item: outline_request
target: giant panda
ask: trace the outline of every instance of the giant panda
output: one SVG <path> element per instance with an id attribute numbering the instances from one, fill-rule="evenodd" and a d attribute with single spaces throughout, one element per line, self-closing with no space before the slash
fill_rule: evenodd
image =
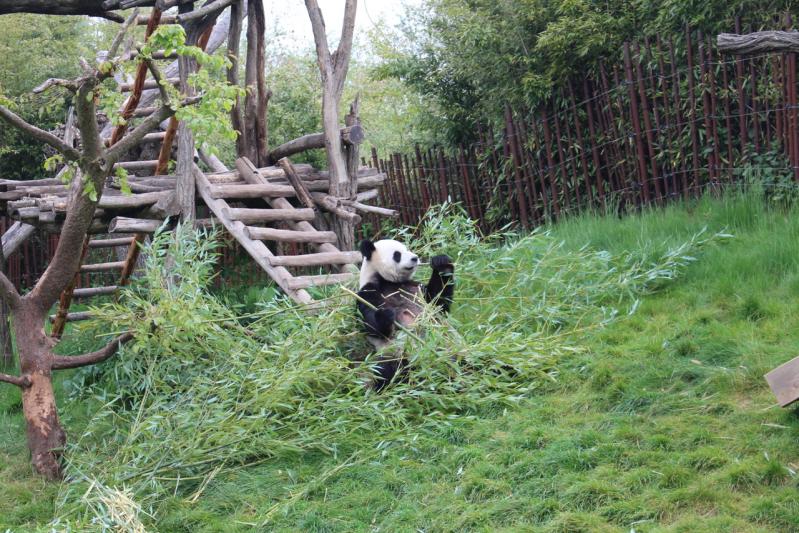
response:
<path id="1" fill-rule="evenodd" d="M 360 245 L 363 260 L 360 272 L 360 279 L 357 305 L 370 343 L 377 349 L 384 349 L 391 344 L 396 332 L 396 323 L 407 328 L 411 327 L 422 310 L 422 302 L 434 303 L 444 314 L 448 313 L 453 300 L 454 288 L 454 266 L 448 255 L 437 255 L 430 260 L 432 275 L 426 286 L 412 279 L 419 263 L 419 257 L 407 249 L 405 245 L 395 240 L 385 239 L 376 241 L 363 240 Z M 388 354 L 376 366 L 377 376 L 371 386 L 378 391 L 384 388 L 403 367 L 402 354 L 392 356 Z"/>

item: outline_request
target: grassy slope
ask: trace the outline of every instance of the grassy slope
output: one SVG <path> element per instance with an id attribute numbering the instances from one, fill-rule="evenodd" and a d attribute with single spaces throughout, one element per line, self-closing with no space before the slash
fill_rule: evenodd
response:
<path id="1" fill-rule="evenodd" d="M 216 478 L 196 504 L 176 499 L 160 527 L 164 531 L 250 531 L 268 515 L 266 530 L 301 531 L 457 531 L 469 529 L 492 531 L 794 531 L 799 529 L 799 508 L 795 479 L 787 468 L 796 470 L 799 426 L 795 411 L 776 409 L 761 374 L 799 352 L 799 223 L 794 214 L 765 213 L 749 201 L 704 202 L 689 210 L 675 208 L 626 220 L 590 219 L 571 221 L 552 230 L 574 248 L 585 245 L 617 251 L 665 241 L 680 242 L 706 224 L 714 231 L 725 227 L 737 237 L 724 245 L 709 249 L 684 277 L 660 293 L 645 298 L 637 313 L 581 340 L 590 350 L 564 362 L 558 382 L 520 409 L 498 414 L 489 421 L 459 422 L 445 435 L 433 435 L 401 455 L 395 451 L 379 462 L 347 466 L 345 458 L 320 457 L 254 466 Z M 16 391 L 4 387 L 0 397 L 0 526 L 22 531 L 49 519 L 55 490 L 29 476 Z M 272 508 L 288 491 L 297 495 L 291 504 Z M 80 427 L 80 414 L 68 413 L 74 427 Z"/>

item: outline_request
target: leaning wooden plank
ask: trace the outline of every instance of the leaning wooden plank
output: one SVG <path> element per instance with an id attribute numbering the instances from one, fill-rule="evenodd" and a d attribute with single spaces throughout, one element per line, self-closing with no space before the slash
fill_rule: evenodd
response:
<path id="1" fill-rule="evenodd" d="M 780 406 L 783 407 L 789 405 L 799 399 L 799 356 L 774 369 L 765 375 L 765 377 Z"/>
<path id="2" fill-rule="evenodd" d="M 298 267 L 321 266 L 339 264 L 354 264 L 359 263 L 363 260 L 360 252 L 324 252 L 290 256 L 275 256 L 270 259 L 270 263 L 275 266 L 287 266 Z"/>
<path id="3" fill-rule="evenodd" d="M 298 303 L 309 304 L 313 302 L 312 297 L 304 289 L 297 290 L 290 288 L 287 284 L 287 280 L 293 276 L 284 268 L 273 266 L 270 261 L 274 256 L 261 241 L 254 241 L 248 237 L 245 231 L 246 227 L 242 222 L 230 220 L 226 215 L 225 211 L 228 207 L 225 201 L 212 197 L 212 185 L 195 164 L 193 168 L 197 191 L 214 214 L 229 232 L 258 264 L 265 270 L 287 295 Z"/>
<path id="4" fill-rule="evenodd" d="M 3 256 L 7 258 L 26 240 L 34 233 L 35 227 L 31 225 L 20 222 L 16 222 L 10 226 L 2 236 L 2 244 Z"/>
<path id="5" fill-rule="evenodd" d="M 129 246 L 133 238 L 131 237 L 119 237 L 121 238 L 101 239 L 94 239 L 89 242 L 89 248 L 103 248 L 125 246 Z"/>
<path id="6" fill-rule="evenodd" d="M 87 298 L 97 296 L 113 294 L 117 291 L 117 285 L 112 286 L 94 287 L 83 288 L 79 288 L 75 289 L 73 293 L 73 297 L 78 298 Z"/>
<path id="7" fill-rule="evenodd" d="M 125 261 L 118 261 L 116 262 L 112 262 L 89 264 L 83 264 L 80 269 L 80 271 L 85 273 L 98 272 L 103 272 L 115 270 L 121 270 L 125 265 Z"/>
<path id="8" fill-rule="evenodd" d="M 335 233 L 330 231 L 302 231 L 257 227 L 247 227 L 246 232 L 251 239 L 281 242 L 308 243 L 334 243 L 338 240 Z"/>
<path id="9" fill-rule="evenodd" d="M 295 190 L 297 197 L 302 204 L 309 208 L 314 208 L 315 205 L 309 191 L 293 167 L 289 159 L 284 157 L 278 161 L 279 166 L 283 169 L 289 182 Z"/>
<path id="10" fill-rule="evenodd" d="M 296 289 L 336 284 L 349 282 L 352 280 L 357 279 L 355 273 L 349 272 L 345 273 L 331 274 L 322 275 L 294 277 L 288 281 L 289 286 Z"/>
<path id="11" fill-rule="evenodd" d="M 315 216 L 314 210 L 305 208 L 297 209 L 276 209 L 264 208 L 260 209 L 248 208 L 228 208 L 226 214 L 232 220 L 240 221 L 246 224 L 266 222 L 289 221 L 314 220 Z"/>
<path id="12" fill-rule="evenodd" d="M 82 311 L 78 312 L 72 312 L 67 314 L 64 321 L 69 322 L 80 321 L 90 319 L 94 316 L 91 311 Z M 55 321 L 57 315 L 50 315 L 49 319 L 51 323 Z"/>

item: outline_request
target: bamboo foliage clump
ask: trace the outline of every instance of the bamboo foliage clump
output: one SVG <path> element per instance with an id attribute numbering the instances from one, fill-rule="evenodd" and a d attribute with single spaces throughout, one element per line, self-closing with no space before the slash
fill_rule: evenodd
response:
<path id="1" fill-rule="evenodd" d="M 472 221 L 450 207 L 432 211 L 418 233 L 417 249 L 423 256 L 442 250 L 456 258 L 458 283 L 454 313 L 441 323 L 426 314 L 420 320 L 424 330 L 404 331 L 400 342 L 411 367 L 406 379 L 377 394 L 367 388 L 374 360 L 359 332 L 352 293 L 345 286 L 327 289 L 328 309 L 311 318 L 286 298 L 269 299 L 244 316 L 207 289 L 215 261 L 214 240 L 180 226 L 174 235 L 157 235 L 148 251 L 145 274 L 123 293 L 122 301 L 95 310 L 104 322 L 93 325 L 103 332 L 134 324 L 135 338 L 110 365 L 82 370 L 73 380 L 72 394 L 100 400 L 83 438 L 71 445 L 66 456 L 69 482 L 63 486 L 58 513 L 60 522 L 78 530 L 111 514 L 107 507 L 85 503 L 122 489 L 140 509 L 135 518 L 147 525 L 159 516 L 162 504 L 175 494 L 196 500 L 217 475 L 233 468 L 271 460 L 300 461 L 309 454 L 322 453 L 347 458 L 343 465 L 371 459 L 412 442 L 429 432 L 445 431 L 452 419 L 478 416 L 525 401 L 556 377 L 559 365 L 579 347 L 580 330 L 604 325 L 618 314 L 634 310 L 637 296 L 676 276 L 681 268 L 715 238 L 701 235 L 679 246 L 643 255 L 616 255 L 588 248 L 571 252 L 544 232 L 527 236 L 501 235 L 496 242 L 480 242 Z M 288 493 L 275 509 L 292 501 Z M 256 521 L 268 526 L 269 513 Z"/>

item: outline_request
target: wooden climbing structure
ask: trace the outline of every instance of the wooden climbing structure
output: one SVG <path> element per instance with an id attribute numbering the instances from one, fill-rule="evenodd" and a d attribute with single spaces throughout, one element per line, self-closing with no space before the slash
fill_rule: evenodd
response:
<path id="1" fill-rule="evenodd" d="M 339 223 L 358 224 L 362 212 L 395 217 L 396 212 L 366 203 L 378 197 L 378 189 L 386 178 L 379 170 L 359 165 L 358 148 L 364 137 L 358 116 L 357 98 L 339 130 L 326 128 L 325 132 L 306 135 L 268 151 L 265 147 L 265 99 L 269 95 L 261 75 L 263 39 L 248 41 L 246 73 L 248 91 L 243 108 L 236 102 L 230 120 L 240 132 L 235 169 L 228 169 L 219 160 L 196 151 L 191 132 L 173 118 L 160 125 L 162 130 L 150 133 L 115 166 L 127 172 L 128 195 L 114 176 L 106 180 L 89 232 L 80 251 L 81 265 L 72 282 L 63 292 L 52 318 L 52 336 L 60 337 L 67 322 L 90 318 L 87 312 L 69 312 L 73 300 L 114 294 L 131 279 L 143 241 L 154 231 L 172 227 L 179 219 L 192 222 L 199 227 L 216 227 L 228 233 L 290 298 L 301 304 L 315 304 L 309 288 L 346 282 L 355 278 L 361 253 L 339 248 L 337 232 L 327 230 Z M 229 57 L 236 59 L 228 74 L 228 82 L 236 83 L 238 47 L 243 16 L 249 8 L 248 34 L 264 35 L 261 3 L 238 1 L 212 2 L 213 7 L 194 9 L 192 2 L 156 2 L 148 16 L 132 15 L 131 24 L 146 25 L 145 40 L 162 24 L 183 24 L 189 43 L 213 53 L 227 38 Z M 3 236 L 2 245 L 6 255 L 36 231 L 59 233 L 73 196 L 81 193 L 81 180 L 76 176 L 69 185 L 64 183 L 65 167 L 53 178 L 25 181 L 0 180 L 0 211 L 16 221 Z M 101 136 L 109 148 L 125 136 L 127 129 L 135 129 L 138 120 L 151 115 L 160 84 L 144 60 L 139 62 L 132 77 L 116 76 L 119 91 L 128 95 L 119 113 L 121 121 L 103 126 Z M 183 94 L 190 94 L 188 76 L 197 66 L 163 50 L 151 54 L 152 61 L 172 61 L 162 69 L 161 83 L 177 86 Z M 325 147 L 342 162 L 334 176 L 305 164 L 293 165 L 288 157 L 306 150 Z M 82 274 L 112 273 L 117 282 L 91 286 L 79 286 Z M 71 147 L 79 142 L 74 113 L 68 113 L 62 140 Z M 93 262 L 92 250 L 111 249 L 111 258 Z M 209 218 L 195 220 L 196 207 L 208 208 Z M 111 2 L 122 9 L 140 4 L 132 0 Z M 331 135 L 341 152 L 330 151 Z M 177 16 L 162 12 L 176 6 Z M 198 160 L 211 172 L 201 171 Z M 130 57 L 136 58 L 136 51 L 127 50 Z"/>

